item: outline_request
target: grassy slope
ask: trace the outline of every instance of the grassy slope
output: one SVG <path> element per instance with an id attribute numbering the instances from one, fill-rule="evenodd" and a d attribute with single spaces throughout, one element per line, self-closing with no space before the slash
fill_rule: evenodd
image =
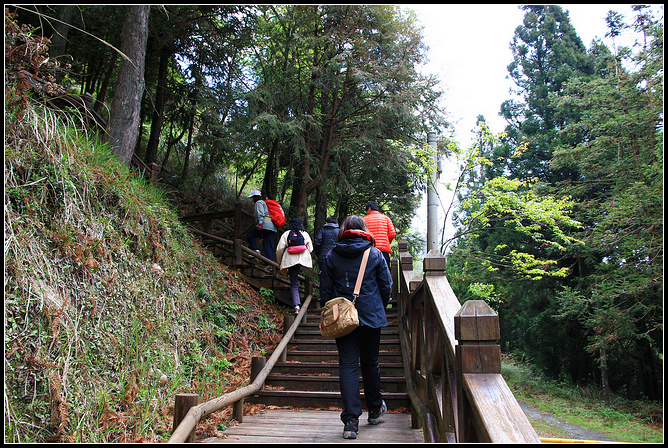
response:
<path id="1" fill-rule="evenodd" d="M 663 409 L 658 403 L 632 402 L 616 397 L 612 399 L 611 404 L 606 406 L 599 390 L 587 387 L 573 387 L 551 381 L 536 372 L 528 365 L 516 361 L 511 358 L 505 358 L 502 367 L 502 374 L 517 399 L 545 412 L 553 414 L 563 420 L 597 431 L 626 442 L 659 443 L 663 442 Z"/>
<path id="2" fill-rule="evenodd" d="M 204 252 L 180 223 L 161 192 L 118 163 L 110 152 L 92 143 L 72 125 L 66 128 L 54 114 L 35 105 L 23 110 L 5 109 L 5 442 L 75 441 L 79 442 L 161 441 L 170 435 L 174 393 L 196 392 L 201 403 L 240 385 L 248 377 L 250 358 L 276 343 L 282 323 L 281 311 L 236 279 L 235 275 Z M 215 432 L 215 424 L 203 429 Z"/>

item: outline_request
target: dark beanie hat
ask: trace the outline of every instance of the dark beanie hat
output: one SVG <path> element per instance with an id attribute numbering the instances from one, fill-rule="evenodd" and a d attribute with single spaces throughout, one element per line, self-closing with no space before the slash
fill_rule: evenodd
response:
<path id="1" fill-rule="evenodd" d="M 294 229 L 302 229 L 302 220 L 299 218 L 293 218 L 291 221 L 291 228 Z"/>

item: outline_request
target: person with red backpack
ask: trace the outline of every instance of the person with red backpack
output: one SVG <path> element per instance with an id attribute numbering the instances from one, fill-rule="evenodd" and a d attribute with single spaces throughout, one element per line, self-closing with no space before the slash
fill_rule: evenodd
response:
<path id="1" fill-rule="evenodd" d="M 262 193 L 258 190 L 253 190 L 249 195 L 255 203 L 254 216 L 256 224 L 247 234 L 247 241 L 250 249 L 260 252 L 257 239 L 263 239 L 263 255 L 267 258 L 274 261 L 275 235 L 277 231 L 277 227 L 273 222 L 266 203 L 262 198 Z"/>
<path id="2" fill-rule="evenodd" d="M 303 228 L 301 219 L 294 217 L 291 221 L 289 230 L 283 233 L 279 240 L 276 255 L 278 263 L 282 273 L 288 273 L 290 280 L 291 295 L 295 310 L 295 314 L 299 313 L 301 302 L 299 294 L 299 280 L 298 278 L 301 267 L 312 268 L 312 261 L 311 254 L 313 247 L 310 236 Z"/>

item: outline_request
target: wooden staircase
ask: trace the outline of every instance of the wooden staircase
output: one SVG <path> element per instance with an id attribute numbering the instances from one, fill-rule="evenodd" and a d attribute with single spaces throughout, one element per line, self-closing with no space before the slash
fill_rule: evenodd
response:
<path id="1" fill-rule="evenodd" d="M 247 398 L 248 402 L 268 405 L 287 406 L 294 408 L 343 409 L 339 389 L 338 362 L 338 353 L 335 341 L 323 338 L 319 333 L 320 310 L 315 303 L 307 311 L 306 321 L 301 324 L 287 348 L 285 360 L 277 362 L 265 382 L 265 387 L 255 395 Z M 396 306 L 390 303 L 387 313 L 389 327 L 382 328 L 379 360 L 381 375 L 381 388 L 389 410 L 411 407 L 406 390 L 406 385 L 400 347 Z M 364 390 L 360 375 L 360 391 Z M 362 404 L 364 408 L 364 396 L 362 392 Z"/>

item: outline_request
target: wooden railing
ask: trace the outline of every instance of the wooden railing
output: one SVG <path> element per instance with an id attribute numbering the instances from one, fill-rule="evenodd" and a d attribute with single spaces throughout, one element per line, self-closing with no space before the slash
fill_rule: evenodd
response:
<path id="1" fill-rule="evenodd" d="M 229 406 L 233 406 L 233 417 L 240 423 L 243 419 L 243 404 L 244 398 L 254 394 L 262 388 L 266 379 L 276 362 L 285 357 L 284 353 L 297 328 L 305 317 L 313 296 L 312 291 L 309 291 L 308 295 L 304 301 L 301 310 L 287 330 L 284 329 L 284 336 L 274 351 L 272 355 L 266 362 L 259 372 L 251 372 L 252 383 L 248 385 L 201 404 L 197 404 L 197 397 L 192 394 L 177 394 L 174 415 L 174 429 L 168 443 L 175 443 L 194 442 L 195 430 L 196 425 L 201 419 L 214 412 Z"/>
<path id="2" fill-rule="evenodd" d="M 231 226 L 231 230 L 227 236 L 232 240 L 245 238 L 246 234 L 255 223 L 253 215 L 243 210 L 241 202 L 236 202 L 234 208 L 230 210 L 194 215 L 181 218 L 181 222 L 188 223 L 203 222 L 203 233 L 212 234 L 212 225 L 215 220 L 219 220 L 232 218 Z"/>
<path id="3" fill-rule="evenodd" d="M 424 260 L 424 278 L 416 278 L 413 272 L 412 257 L 408 254 L 406 243 L 399 242 L 400 265 L 398 271 L 398 292 L 400 333 L 408 393 L 412 406 L 412 422 L 414 428 L 422 427 L 425 442 L 539 443 L 540 439 L 520 407 L 501 375 L 500 347 L 497 343 L 500 334 L 498 316 L 484 301 L 469 301 L 461 306 L 445 276 L 445 259 L 439 252 L 431 251 Z"/>

